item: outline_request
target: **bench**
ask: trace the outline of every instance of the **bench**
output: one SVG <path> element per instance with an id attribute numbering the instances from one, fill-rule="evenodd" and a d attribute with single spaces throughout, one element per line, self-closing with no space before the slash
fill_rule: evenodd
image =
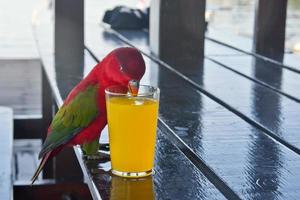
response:
<path id="1" fill-rule="evenodd" d="M 13 199 L 13 165 L 13 113 L 12 109 L 5 107 L 0 107 L 0 153 L 1 157 L 0 178 L 0 199 L 6 199 L 8 200 Z"/>

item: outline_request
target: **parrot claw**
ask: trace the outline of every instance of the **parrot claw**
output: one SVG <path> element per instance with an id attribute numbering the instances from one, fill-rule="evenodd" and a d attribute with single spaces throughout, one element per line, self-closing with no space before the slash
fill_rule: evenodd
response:
<path id="1" fill-rule="evenodd" d="M 98 152 L 94 154 L 88 155 L 87 154 L 83 155 L 83 158 L 86 160 L 100 160 L 102 157 L 101 153 L 98 151 Z"/>
<path id="2" fill-rule="evenodd" d="M 83 154 L 83 158 L 86 160 L 99 160 L 104 158 L 105 156 L 104 157 L 105 152 L 109 151 L 109 145 L 108 143 L 104 143 L 100 144 L 100 148 L 98 142 L 93 143 L 87 144 L 82 145 Z"/>
<path id="3" fill-rule="evenodd" d="M 91 160 L 89 161 L 96 160 L 100 162 L 98 163 L 104 163 L 110 161 L 110 154 L 108 153 L 98 151 L 98 153 L 97 154 L 89 155 L 83 155 L 83 158 L 88 161 Z"/>

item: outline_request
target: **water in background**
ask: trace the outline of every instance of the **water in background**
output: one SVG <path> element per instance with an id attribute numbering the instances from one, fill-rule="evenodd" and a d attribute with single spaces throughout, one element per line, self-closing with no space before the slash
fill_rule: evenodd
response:
<path id="1" fill-rule="evenodd" d="M 254 14 L 255 0 L 207 0 L 207 16 L 209 20 L 209 28 L 208 35 L 215 38 L 233 45 L 243 46 L 246 49 L 251 50 L 253 33 Z M 31 24 L 31 19 L 32 11 L 42 2 L 52 1 L 50 0 L 28 0 L 24 1 L 20 0 L 0 0 L 0 58 L 15 57 L 38 57 L 32 33 Z M 286 35 L 286 45 L 287 51 L 295 51 L 297 45 L 299 45 L 299 55 L 300 53 L 300 0 L 288 0 L 288 11 Z M 90 12 L 86 15 L 89 17 L 93 16 L 93 20 L 89 19 L 89 21 L 95 21 L 99 22 L 102 16 L 103 8 L 107 8 L 107 6 L 115 3 L 109 3 L 112 1 L 100 0 L 87 0 L 85 1 L 86 11 Z M 128 0 L 124 1 L 118 1 L 122 4 L 128 4 L 131 6 L 135 5 L 140 6 L 141 2 L 147 4 L 147 0 Z"/>
<path id="2" fill-rule="evenodd" d="M 33 9 L 37 4 L 44 0 L 28 0 L 24 1 L 20 0 L 0 0 L 0 58 L 34 58 L 39 57 L 35 46 L 31 26 L 31 14 Z"/>
<path id="3" fill-rule="evenodd" d="M 231 35 L 231 40 L 230 37 L 226 37 L 226 42 L 233 42 L 237 39 L 233 36 L 239 36 L 242 38 L 247 38 L 251 47 L 252 43 L 254 24 L 255 0 L 207 0 L 207 17 L 210 23 L 208 28 L 210 29 L 208 34 L 210 34 L 219 39 L 224 41 L 223 35 L 225 34 Z M 300 0 L 288 0 L 288 6 L 286 28 L 286 51 L 296 51 L 296 46 L 299 45 L 298 53 L 300 54 Z"/>

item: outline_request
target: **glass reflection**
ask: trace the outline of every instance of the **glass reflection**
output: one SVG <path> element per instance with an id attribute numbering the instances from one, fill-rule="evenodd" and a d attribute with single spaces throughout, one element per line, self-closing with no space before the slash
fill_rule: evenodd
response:
<path id="1" fill-rule="evenodd" d="M 147 200 L 153 200 L 154 198 L 153 183 L 152 176 L 137 179 L 121 178 L 123 177 L 112 176 L 111 179 L 111 185 L 110 200 L 121 200 L 119 199 L 126 200 L 142 200 L 140 199 Z"/>
<path id="2" fill-rule="evenodd" d="M 203 151 L 201 138 L 202 138 L 201 124 L 202 102 L 201 95 L 196 94 L 194 90 L 177 76 L 173 74 L 162 66 L 158 65 L 152 61 L 151 68 L 158 68 L 158 86 L 161 90 L 160 105 L 160 116 L 176 133 L 183 140 L 196 152 L 200 154 Z M 208 195 L 204 185 L 194 178 L 199 176 L 195 170 L 187 169 L 186 165 L 178 163 L 184 163 L 184 160 L 174 160 L 174 158 L 165 158 L 165 156 L 157 156 L 156 162 L 160 164 L 156 168 L 156 170 L 165 172 L 161 173 L 159 178 L 155 179 L 156 188 L 159 192 L 160 188 L 176 187 L 176 183 L 181 190 L 170 190 L 168 193 L 170 199 L 177 199 L 180 195 L 180 199 L 205 199 Z M 199 58 L 191 58 L 185 57 L 182 55 L 166 57 L 163 60 L 179 71 L 184 71 L 185 74 L 193 76 L 202 85 L 203 71 L 203 59 Z M 160 140 L 157 147 L 157 152 L 165 152 L 165 154 L 170 155 L 175 153 L 173 149 L 170 145 L 162 143 L 162 140 Z M 178 176 L 178 174 L 184 174 L 184 176 Z M 172 165 L 172 170 L 168 169 Z"/>
<path id="3" fill-rule="evenodd" d="M 246 190 L 249 195 L 250 199 L 276 199 L 280 197 L 281 193 L 278 191 L 282 183 L 281 176 L 282 160 L 281 155 L 282 153 L 278 147 L 278 145 L 262 133 L 257 131 L 257 129 L 253 129 L 253 138 L 252 136 L 248 154 L 248 163 L 246 171 L 247 175 L 247 185 Z M 280 109 L 281 102 L 280 95 L 273 93 L 267 96 L 263 91 L 261 86 L 254 84 L 252 92 L 253 92 L 253 96 L 252 113 L 255 117 L 257 121 L 269 127 L 274 127 L 275 131 L 280 133 L 280 118 L 281 114 Z M 275 68 L 271 66 L 266 66 L 269 64 L 259 59 L 254 59 L 253 65 L 254 69 L 254 74 L 256 78 L 272 84 L 277 84 L 279 88 L 281 87 L 282 71 L 280 68 Z M 269 68 L 269 74 L 265 74 L 265 68 Z"/>
<path id="4" fill-rule="evenodd" d="M 188 84 L 177 75 L 175 75 L 168 70 L 161 66 L 158 66 L 159 70 L 158 83 L 161 90 L 161 103 L 160 112 L 161 115 L 164 119 L 173 129 L 177 134 L 182 139 L 196 152 L 200 154 L 203 151 L 201 137 L 202 139 L 202 110 L 203 104 L 201 96 Z M 164 60 L 174 68 L 192 79 L 199 84 L 203 86 L 203 72 L 204 64 L 203 58 L 193 57 L 183 57 L 180 56 L 176 57 L 165 57 Z M 158 64 L 152 63 L 150 68 L 152 68 Z"/>

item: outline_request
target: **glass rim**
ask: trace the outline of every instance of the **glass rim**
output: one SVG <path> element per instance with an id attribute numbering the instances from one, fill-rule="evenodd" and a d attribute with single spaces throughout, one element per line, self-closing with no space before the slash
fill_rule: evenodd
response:
<path id="1" fill-rule="evenodd" d="M 150 89 L 149 91 L 141 92 L 141 94 L 139 89 L 139 93 L 135 96 L 131 95 L 129 92 L 125 93 L 109 91 L 109 89 L 115 88 L 119 88 L 124 87 L 122 88 L 127 88 L 127 87 L 120 85 L 113 85 L 106 88 L 105 89 L 105 93 L 106 95 L 123 96 L 138 97 L 142 97 L 154 95 L 155 93 L 159 93 L 160 89 L 157 87 L 149 85 L 142 85 L 144 84 L 140 85 L 139 86 L 140 89 L 141 87 Z"/>

